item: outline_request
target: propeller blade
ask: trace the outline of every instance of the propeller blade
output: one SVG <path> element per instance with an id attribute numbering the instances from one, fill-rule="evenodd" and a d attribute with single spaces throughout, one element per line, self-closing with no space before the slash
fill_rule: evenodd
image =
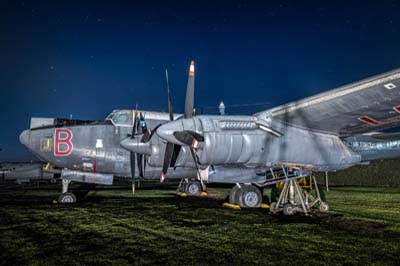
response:
<path id="1" fill-rule="evenodd" d="M 187 86 L 185 102 L 185 107 L 184 118 L 190 118 L 193 116 L 194 102 L 194 78 L 195 74 L 194 61 L 191 61 Z"/>
<path id="2" fill-rule="evenodd" d="M 151 129 L 147 129 L 143 134 L 142 139 L 141 137 L 141 142 L 146 143 L 150 140 L 152 134 L 152 130 Z"/>
<path id="3" fill-rule="evenodd" d="M 131 139 L 134 139 L 137 131 L 137 112 L 135 111 L 133 115 L 134 115 L 133 127 L 132 128 Z"/>
<path id="4" fill-rule="evenodd" d="M 141 141 L 141 142 L 146 143 L 150 141 L 154 134 L 161 125 L 160 123 L 159 125 L 158 125 L 153 129 L 149 129 L 144 133 L 142 138 Z"/>
<path id="5" fill-rule="evenodd" d="M 172 104 L 170 96 L 170 90 L 169 83 L 168 72 L 166 68 L 166 80 L 167 90 L 168 104 L 168 108 L 170 121 L 173 121 L 174 119 L 173 113 Z"/>
<path id="6" fill-rule="evenodd" d="M 146 171 L 147 158 L 146 155 L 143 155 L 143 178 L 144 178 Z"/>
<path id="7" fill-rule="evenodd" d="M 137 131 L 139 128 L 139 126 L 142 130 L 142 134 L 143 133 L 147 131 L 147 124 L 144 116 L 140 111 L 139 116 L 139 122 L 137 126 Z"/>
<path id="8" fill-rule="evenodd" d="M 191 147 L 198 148 L 198 146 L 199 142 L 203 142 L 204 141 L 204 137 L 201 135 L 193 131 L 186 130 L 184 131 L 175 131 L 173 134 L 176 139 L 182 143 L 186 145 Z"/>
<path id="9" fill-rule="evenodd" d="M 163 164 L 162 173 L 160 180 L 160 182 L 163 182 L 165 178 L 165 176 L 169 167 L 170 166 L 173 153 L 174 149 L 174 145 L 175 144 L 167 142 L 165 152 Z"/>
<path id="10" fill-rule="evenodd" d="M 170 165 L 172 167 L 174 167 L 176 163 L 178 157 L 181 150 L 181 146 L 179 145 L 174 144 L 174 149 L 173 154 Z"/>
<path id="11" fill-rule="evenodd" d="M 134 195 L 135 189 L 135 180 L 134 182 L 135 174 L 135 160 L 136 162 L 135 157 L 136 157 L 134 152 L 130 152 L 130 165 L 131 169 L 132 183 L 132 191 Z"/>
<path id="12" fill-rule="evenodd" d="M 138 154 L 137 161 L 138 168 L 139 172 L 139 177 L 143 179 L 144 178 L 143 165 L 143 154 Z"/>
<path id="13" fill-rule="evenodd" d="M 130 163 L 132 183 L 132 192 L 134 195 L 135 191 L 135 170 L 136 156 L 134 152 L 130 152 Z M 134 121 L 132 129 L 131 139 L 134 139 L 136 134 L 137 122 L 137 113 L 135 110 L 134 115 Z"/>

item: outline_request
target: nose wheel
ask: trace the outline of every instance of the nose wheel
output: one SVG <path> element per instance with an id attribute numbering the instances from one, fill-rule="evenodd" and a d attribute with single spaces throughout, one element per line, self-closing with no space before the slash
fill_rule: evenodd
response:
<path id="1" fill-rule="evenodd" d="M 68 204 L 72 203 L 76 203 L 77 199 L 75 195 L 73 193 L 69 192 L 68 191 L 68 187 L 70 182 L 71 182 L 70 180 L 62 179 L 62 194 L 59 195 L 58 200 L 57 198 L 58 203 Z"/>
<path id="2" fill-rule="evenodd" d="M 62 203 L 66 204 L 71 203 L 76 203 L 77 200 L 75 195 L 73 193 L 67 192 L 65 193 L 61 193 L 63 194 L 59 195 L 57 202 L 58 200 L 58 203 Z"/>

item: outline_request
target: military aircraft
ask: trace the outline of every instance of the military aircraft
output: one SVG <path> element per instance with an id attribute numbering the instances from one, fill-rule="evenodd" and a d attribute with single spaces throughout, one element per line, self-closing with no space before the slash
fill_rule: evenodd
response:
<path id="1" fill-rule="evenodd" d="M 297 211 L 306 211 L 310 209 L 306 205 L 315 203 L 305 200 L 306 196 L 292 180 L 315 172 L 335 171 L 375 160 L 396 158 L 400 157 L 400 141 L 399 134 L 386 134 L 382 131 L 400 126 L 400 68 L 391 72 L 376 76 L 332 90 L 248 116 L 217 116 L 203 115 L 181 119 L 164 124 L 157 129 L 157 135 L 172 145 L 180 147 L 189 147 L 194 154 L 196 165 L 199 169 L 209 169 L 208 182 L 216 182 L 237 183 L 231 192 L 230 201 L 246 207 L 260 206 L 262 195 L 257 188 L 276 183 L 278 181 L 285 181 L 284 192 L 277 202 L 271 205 L 271 212 L 282 211 L 286 214 L 292 214 Z M 326 203 L 320 201 L 320 210 L 327 211 L 328 207 Z M 276 170 L 280 170 L 281 178 L 276 179 Z M 226 171 L 236 172 L 231 176 L 226 175 Z M 214 170 L 221 166 L 225 167 L 223 171 Z M 174 153 L 170 152 L 164 156 L 172 157 Z"/>
<path id="2" fill-rule="evenodd" d="M 70 181 L 111 184 L 114 175 L 148 178 L 170 179 L 187 177 L 182 189 L 193 196 L 205 190 L 204 182 L 235 183 L 229 197 L 230 202 L 245 207 L 257 207 L 261 205 L 262 195 L 259 188 L 284 181 L 287 190 L 275 205 L 271 205 L 271 210 L 282 210 L 288 214 L 297 209 L 306 212 L 313 203 L 305 201 L 303 195 L 292 181 L 318 171 L 334 171 L 374 160 L 394 158 L 400 156 L 400 140 L 381 132 L 370 134 L 400 125 L 399 89 L 400 70 L 393 71 L 307 98 L 248 116 L 208 115 L 193 116 L 194 74 L 194 63 L 192 62 L 189 73 L 184 115 L 174 114 L 168 92 L 169 113 L 163 113 L 129 110 L 114 111 L 103 121 L 83 121 L 56 119 L 32 119 L 30 129 L 23 132 L 20 137 L 21 142 L 40 158 L 62 168 L 63 194 L 59 197 L 59 202 L 74 202 L 76 198 L 65 190 Z M 327 205 L 319 200 L 321 210 L 327 210 Z"/>

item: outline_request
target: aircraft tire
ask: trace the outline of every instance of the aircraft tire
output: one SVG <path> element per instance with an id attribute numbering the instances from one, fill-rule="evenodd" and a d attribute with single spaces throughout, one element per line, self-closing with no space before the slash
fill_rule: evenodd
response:
<path id="1" fill-rule="evenodd" d="M 191 181 L 193 182 L 189 182 L 186 184 L 185 185 L 184 190 L 185 188 L 185 193 L 189 196 L 200 196 L 201 192 L 202 192 L 202 188 L 200 182 L 196 181 Z"/>
<path id="2" fill-rule="evenodd" d="M 58 203 L 66 204 L 75 203 L 76 203 L 77 200 L 75 195 L 74 194 L 70 192 L 68 192 L 61 194 L 58 198 Z"/>
<path id="3" fill-rule="evenodd" d="M 322 201 L 319 206 L 319 211 L 322 213 L 327 213 L 329 210 L 329 205 L 326 203 Z"/>
<path id="4" fill-rule="evenodd" d="M 295 212 L 295 208 L 292 204 L 288 203 L 284 205 L 283 208 L 283 214 L 288 216 L 293 215 L 294 215 L 296 211 Z"/>
<path id="5" fill-rule="evenodd" d="M 238 203 L 238 199 L 237 195 L 238 195 L 239 188 L 236 184 L 231 190 L 229 196 L 229 203 L 237 205 Z"/>
<path id="6" fill-rule="evenodd" d="M 252 185 L 243 185 L 238 192 L 238 202 L 240 207 L 245 208 L 257 208 L 261 206 L 263 197 L 261 192 L 260 189 Z"/>

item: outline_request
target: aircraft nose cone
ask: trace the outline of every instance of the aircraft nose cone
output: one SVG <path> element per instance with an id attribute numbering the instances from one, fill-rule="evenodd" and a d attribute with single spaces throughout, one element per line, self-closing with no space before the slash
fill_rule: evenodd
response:
<path id="1" fill-rule="evenodd" d="M 20 134 L 19 138 L 21 143 L 22 144 L 28 147 L 29 143 L 30 134 L 29 130 L 25 130 Z"/>
<path id="2" fill-rule="evenodd" d="M 157 135 L 164 140 L 165 140 L 172 143 L 180 145 L 181 143 L 174 137 L 173 133 L 176 131 L 181 131 L 183 130 L 183 126 L 180 120 L 176 121 L 169 122 L 161 126 L 157 129 Z"/>

